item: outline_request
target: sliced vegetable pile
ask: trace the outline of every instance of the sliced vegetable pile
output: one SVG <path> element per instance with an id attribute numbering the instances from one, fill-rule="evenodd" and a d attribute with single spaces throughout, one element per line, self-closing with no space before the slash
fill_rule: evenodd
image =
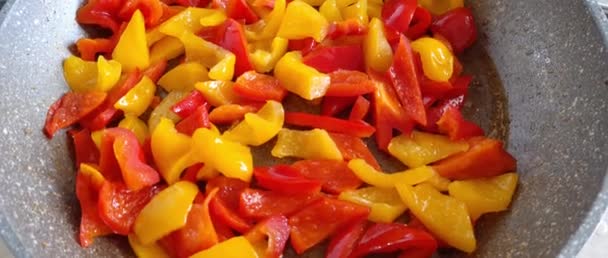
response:
<path id="1" fill-rule="evenodd" d="M 456 56 L 475 42 L 477 33 L 471 12 L 456 0 L 132 0 L 89 0 L 77 13 L 77 22 L 108 30 L 109 38 L 82 38 L 76 43 L 79 56 L 68 57 L 63 64 L 65 79 L 71 90 L 50 107 L 43 132 L 51 139 L 59 129 L 70 127 L 77 169 L 76 192 L 82 211 L 79 238 L 82 247 L 90 246 L 97 237 L 113 234 L 125 235 L 138 257 L 281 257 L 288 243 L 299 255 L 322 243 L 328 243 L 326 257 L 361 257 L 374 253 L 396 253 L 403 257 L 429 257 L 439 248 L 454 248 L 471 254 L 476 248 L 473 226 L 482 214 L 507 210 L 517 184 L 516 162 L 499 141 L 485 137 L 481 128 L 460 114 L 472 76 L 465 75 Z M 409 170 L 385 173 L 362 139 L 374 136 L 377 147 L 404 163 Z M 272 148 L 271 156 L 298 158 L 297 162 L 263 167 L 255 164 L 251 149 L 266 144 Z M 283 101 L 289 95 L 306 100 L 308 108 L 284 110 Z M 320 109 L 320 114 L 301 111 Z"/>

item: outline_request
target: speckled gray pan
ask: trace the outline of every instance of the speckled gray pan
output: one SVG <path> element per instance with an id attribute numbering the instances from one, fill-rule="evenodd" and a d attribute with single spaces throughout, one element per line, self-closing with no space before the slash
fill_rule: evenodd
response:
<path id="1" fill-rule="evenodd" d="M 490 135 L 508 140 L 509 149 L 518 159 L 521 182 L 511 211 L 484 217 L 477 227 L 479 248 L 474 257 L 573 257 L 586 241 L 608 203 L 606 174 L 608 165 L 608 54 L 606 43 L 608 23 L 596 4 L 580 0 L 477 0 L 468 2 L 475 11 L 480 31 L 480 41 L 464 57 L 469 72 L 477 75 L 466 114 L 481 122 Z M 74 194 L 74 172 L 64 133 L 49 142 L 44 138 L 41 129 L 48 106 L 66 90 L 61 71 L 61 61 L 69 54 L 68 47 L 83 33 L 74 21 L 74 14 L 81 0 L 9 0 L 0 17 L 0 235 L 17 257 L 107 257 L 132 256 L 123 238 L 101 238 L 90 248 L 81 250 L 76 241 L 79 210 Z M 440 255 L 457 257 L 463 254 L 452 252 Z M 318 257 L 318 250 L 303 257 Z M 270 162 L 262 156 L 257 156 L 256 161 Z"/>

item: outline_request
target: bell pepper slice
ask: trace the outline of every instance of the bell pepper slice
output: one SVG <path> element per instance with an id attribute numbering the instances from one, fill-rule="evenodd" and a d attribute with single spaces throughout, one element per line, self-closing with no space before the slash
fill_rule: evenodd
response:
<path id="1" fill-rule="evenodd" d="M 139 240 L 135 234 L 128 234 L 128 240 L 129 244 L 137 257 L 146 258 L 170 258 L 169 254 L 158 244 L 154 243 L 147 245 L 143 245 Z"/>
<path id="2" fill-rule="evenodd" d="M 320 44 L 313 39 L 314 38 L 308 37 L 307 38 L 295 40 L 289 40 L 288 46 L 288 50 L 291 51 L 300 51 L 303 56 L 308 54 L 309 53 L 319 45 Z"/>
<path id="3" fill-rule="evenodd" d="M 336 71 L 340 69 L 349 70 L 355 70 L 362 71 L 364 67 L 364 62 L 362 49 L 361 45 L 343 45 L 341 46 L 320 46 L 314 49 L 303 57 L 302 62 L 307 65 L 314 68 L 319 71 L 324 73 L 328 73 Z"/>
<path id="4" fill-rule="evenodd" d="M 311 37 L 315 39 L 315 41 L 320 42 L 324 39 L 328 28 L 328 22 L 317 10 L 305 2 L 298 1 L 294 1 L 287 4 L 283 19 L 277 33 L 277 36 L 289 39 L 302 39 L 307 37 Z"/>
<path id="5" fill-rule="evenodd" d="M 174 37 L 168 36 L 161 39 L 153 45 L 150 49 L 150 63 L 153 64 L 160 62 L 163 60 L 171 60 L 180 56 L 184 53 L 185 50 L 183 45 L 180 40 Z"/>
<path id="6" fill-rule="evenodd" d="M 226 205 L 229 210 L 236 211 L 239 209 L 239 200 L 242 192 L 249 187 L 249 183 L 243 181 L 238 179 L 221 176 L 216 176 L 207 181 L 206 188 L 207 193 L 211 192 L 213 189 L 218 188 L 217 198 L 222 201 L 222 203 Z"/>
<path id="7" fill-rule="evenodd" d="M 274 5 L 271 12 L 264 16 L 262 20 L 258 22 L 247 27 L 246 35 L 248 39 L 258 40 L 271 39 L 277 36 L 277 33 L 282 23 L 283 18 L 285 14 L 286 4 L 286 0 L 275 0 Z"/>
<path id="8" fill-rule="evenodd" d="M 251 43 L 248 47 L 249 51 L 249 58 L 253 66 L 257 72 L 264 73 L 270 72 L 275 66 L 278 61 L 287 51 L 288 44 L 288 40 L 280 37 L 276 37 L 271 40 L 262 40 L 255 42 Z"/>
<path id="9" fill-rule="evenodd" d="M 452 107 L 448 107 L 444 112 L 440 119 L 437 121 L 437 125 L 440 132 L 446 134 L 453 140 L 457 140 L 466 139 L 477 136 L 484 136 L 484 131 L 479 126 L 469 121 L 465 120 L 460 111 L 456 108 Z"/>
<path id="10" fill-rule="evenodd" d="M 327 96 L 323 98 L 321 108 L 321 115 L 326 116 L 335 116 L 339 114 L 353 105 L 356 100 L 356 97 L 335 97 Z"/>
<path id="11" fill-rule="evenodd" d="M 272 191 L 267 191 L 256 189 L 245 189 L 241 194 L 239 200 L 239 213 L 244 217 L 259 220 L 278 215 L 283 215 L 288 216 L 300 210 L 307 205 L 319 199 L 321 195 L 287 195 Z"/>
<path id="12" fill-rule="evenodd" d="M 405 34 L 408 38 L 414 40 L 419 38 L 426 34 L 431 25 L 432 17 L 429 11 L 419 6 L 415 9 L 414 15 L 409 28 Z"/>
<path id="13" fill-rule="evenodd" d="M 204 26 L 201 22 L 204 18 L 209 16 L 216 17 L 217 14 L 223 14 L 222 10 L 202 8 L 188 7 L 179 13 L 164 22 L 158 26 L 158 30 L 163 34 L 172 36 L 178 38 L 183 33 L 187 32 L 196 33 L 200 31 Z"/>
<path id="14" fill-rule="evenodd" d="M 272 258 L 278 258 L 282 257 L 290 232 L 290 228 L 286 217 L 281 215 L 277 215 L 264 220 L 260 222 L 253 228 L 244 235 L 244 236 L 254 247 L 259 257 Z"/>
<path id="15" fill-rule="evenodd" d="M 119 122 L 118 127 L 126 129 L 132 132 L 136 137 L 140 145 L 144 146 L 146 139 L 150 138 L 149 137 L 149 131 L 147 127 L 146 123 L 141 120 L 136 116 L 132 115 L 125 115 L 125 118 Z"/>
<path id="16" fill-rule="evenodd" d="M 249 243 L 245 237 L 240 236 L 231 238 L 208 249 L 195 254 L 190 258 L 214 258 L 218 257 L 231 258 L 259 258 L 253 246 Z"/>
<path id="17" fill-rule="evenodd" d="M 74 124 L 84 118 L 102 104 L 103 104 L 106 99 L 107 94 L 103 92 L 91 91 L 93 92 L 69 92 L 64 95 L 54 103 L 50 107 L 47 114 L 44 129 L 44 133 L 50 140 L 56 132 L 61 129 L 66 128 Z"/>
<path id="18" fill-rule="evenodd" d="M 386 38 L 382 21 L 376 18 L 372 18 L 369 24 L 369 28 L 363 42 L 363 50 L 366 67 L 379 72 L 384 72 L 389 69 L 393 60 L 393 52 L 391 47 Z"/>
<path id="19" fill-rule="evenodd" d="M 319 10 L 320 14 L 329 22 L 333 22 L 342 21 L 343 19 L 337 4 L 337 0 L 326 0 L 320 5 Z"/>
<path id="20" fill-rule="evenodd" d="M 335 118 L 326 116 L 322 116 L 300 112 L 285 112 L 285 123 L 293 125 L 305 127 L 318 128 L 333 132 L 351 135 L 358 137 L 370 137 L 375 131 L 374 127 L 362 121 L 352 121 Z"/>
<path id="21" fill-rule="evenodd" d="M 431 167 L 425 166 L 406 170 L 401 172 L 391 173 L 386 173 L 378 171 L 361 159 L 353 159 L 348 163 L 348 167 L 364 182 L 370 185 L 382 188 L 391 188 L 400 183 L 402 184 L 413 185 L 426 181 L 434 175 Z"/>
<path id="22" fill-rule="evenodd" d="M 424 75 L 432 80 L 440 82 L 445 82 L 449 81 L 453 74 L 454 58 L 449 49 L 440 41 L 436 39 L 428 37 L 425 37 L 418 39 L 411 43 L 411 47 L 413 51 L 419 53 L 421 58 Z"/>
<path id="23" fill-rule="evenodd" d="M 384 223 L 391 223 L 404 212 L 407 208 L 394 188 L 365 187 L 355 190 L 343 191 L 338 197 L 338 199 L 355 203 L 370 208 L 368 219 L 373 222 Z"/>
<path id="24" fill-rule="evenodd" d="M 207 81 L 209 78 L 207 69 L 202 65 L 196 62 L 190 62 L 181 64 L 171 70 L 161 77 L 158 83 L 161 87 L 167 91 L 172 91 L 176 90 L 185 91 L 189 91 L 194 89 L 196 83 Z"/>
<path id="25" fill-rule="evenodd" d="M 355 1 L 351 1 L 352 3 L 348 5 L 340 6 L 340 10 L 343 18 L 345 20 L 353 19 L 358 21 L 364 24 L 368 24 L 369 20 L 367 11 L 368 5 L 368 0 L 357 0 Z"/>
<path id="26" fill-rule="evenodd" d="M 126 71 L 132 71 L 136 69 L 145 69 L 150 65 L 149 52 L 146 40 L 146 32 L 144 18 L 141 12 L 138 10 L 134 12 L 132 17 L 120 38 L 112 54 L 112 58 L 122 64 L 122 68 Z"/>
<path id="27" fill-rule="evenodd" d="M 414 187 L 406 184 L 397 184 L 396 187 L 402 199 L 411 211 L 424 225 L 429 230 L 440 239 L 449 245 L 465 252 L 470 253 L 474 251 L 476 247 L 476 242 L 473 227 L 464 202 L 449 196 L 441 194 L 438 190 L 427 184 L 421 184 Z"/>
<path id="28" fill-rule="evenodd" d="M 211 124 L 209 120 L 209 116 L 206 105 L 200 105 L 192 114 L 181 121 L 174 128 L 179 132 L 186 135 L 191 136 L 194 132 L 196 130 L 200 128 L 211 128 Z"/>
<path id="29" fill-rule="evenodd" d="M 469 144 L 465 141 L 453 141 L 445 136 L 426 133 L 422 132 L 414 131 L 411 136 L 401 135 L 392 139 L 388 147 L 389 153 L 396 158 L 409 167 L 414 168 L 426 165 L 453 155 L 459 153 L 467 151 L 469 148 Z"/>
<path id="30" fill-rule="evenodd" d="M 258 184 L 262 187 L 278 193 L 289 194 L 312 194 L 319 193 L 321 189 L 321 182 L 317 180 L 307 178 L 296 169 L 286 165 L 278 165 L 271 167 L 259 167 L 254 170 L 254 175 Z"/>
<path id="31" fill-rule="evenodd" d="M 297 254 L 301 254 L 313 246 L 321 242 L 344 226 L 355 221 L 366 217 L 369 213 L 369 208 L 352 203 L 325 197 L 322 198 L 312 203 L 293 215 L 289 217 L 289 224 L 291 227 L 291 231 L 290 235 L 291 243 Z"/>
<path id="32" fill-rule="evenodd" d="M 260 107 L 256 106 L 250 105 L 226 104 L 228 105 L 223 105 L 213 109 L 209 115 L 209 119 L 213 124 L 224 125 L 229 125 L 241 120 L 243 120 L 246 114 L 258 111 Z"/>
<path id="33" fill-rule="evenodd" d="M 120 2 L 116 1 L 109 1 L 91 0 L 93 1 L 88 1 L 85 5 L 78 9 L 76 18 L 77 22 L 82 24 L 99 25 L 99 26 L 110 30 L 115 33 L 119 28 L 120 25 L 115 16 L 114 16 L 120 6 Z"/>
<path id="34" fill-rule="evenodd" d="M 329 73 L 331 80 L 330 85 L 325 95 L 326 96 L 335 96 L 340 97 L 357 96 L 362 95 L 373 92 L 375 89 L 374 85 L 367 74 L 358 71 L 346 70 L 337 70 Z"/>
<path id="35" fill-rule="evenodd" d="M 219 133 L 205 128 L 200 128 L 194 132 L 192 137 L 193 143 L 193 151 L 192 156 L 198 161 L 217 170 L 227 177 L 240 179 L 246 182 L 250 182 L 253 172 L 253 162 L 251 152 L 249 148 L 237 142 L 229 140 L 219 135 Z M 231 155 L 218 155 L 218 153 L 226 153 Z"/>
<path id="36" fill-rule="evenodd" d="M 407 116 L 423 126 L 427 124 L 426 115 L 419 84 L 416 73 L 416 69 L 414 64 L 413 53 L 409 41 L 406 37 L 401 36 L 395 55 L 392 66 L 389 70 L 391 81 Z"/>
<path id="37" fill-rule="evenodd" d="M 361 96 L 359 96 L 355 102 L 349 116 L 349 120 L 352 121 L 360 121 L 364 119 L 368 113 L 371 104 L 370 103 L 365 97 Z"/>
<path id="38" fill-rule="evenodd" d="M 305 159 L 317 159 L 342 160 L 343 157 L 339 149 L 326 131 L 321 129 L 315 129 L 308 131 L 302 131 L 283 129 L 279 132 L 277 141 L 271 152 L 272 156 L 279 158 L 288 157 L 297 157 Z"/>
<path id="39" fill-rule="evenodd" d="M 171 107 L 171 111 L 176 114 L 183 119 L 187 118 L 191 115 L 201 106 L 208 107 L 208 104 L 203 95 L 198 90 L 193 90 L 184 98 L 180 101 L 175 104 Z"/>
<path id="40" fill-rule="evenodd" d="M 484 177 L 491 177 L 516 170 L 516 161 L 508 152 L 503 149 L 503 143 L 497 140 L 479 137 L 470 139 L 471 148 L 466 152 L 454 155 L 435 164 L 433 167 L 440 175 L 447 178 L 460 180 Z"/>
<path id="41" fill-rule="evenodd" d="M 150 186 L 134 191 L 129 189 L 125 184 L 118 182 L 105 182 L 99 193 L 99 202 L 98 207 L 99 211 L 99 215 L 106 225 L 116 234 L 125 235 L 132 233 L 132 228 L 138 215 L 151 199 L 162 190 L 162 187 L 156 186 Z"/>
<path id="42" fill-rule="evenodd" d="M 262 101 L 273 100 L 281 102 L 287 94 L 287 92 L 278 79 L 272 76 L 252 71 L 248 71 L 238 77 L 233 87 L 234 92 L 240 96 L 240 97 L 255 101 Z"/>
<path id="43" fill-rule="evenodd" d="M 152 132 L 151 139 L 151 148 L 155 163 L 158 168 L 161 175 L 167 183 L 172 184 L 178 181 L 183 170 L 196 162 L 190 162 L 189 153 L 192 147 L 191 139 L 186 135 L 179 133 L 175 128 L 170 119 L 162 118 L 160 122 Z"/>
<path id="44" fill-rule="evenodd" d="M 418 229 L 412 228 L 406 225 L 398 223 L 387 224 L 379 223 L 371 226 L 364 233 L 356 247 L 352 253 L 352 257 L 362 257 L 370 254 L 379 253 L 392 253 L 396 251 L 402 251 L 400 257 L 431 257 L 437 248 L 437 242 L 433 236 L 425 231 Z M 406 256 L 415 250 L 416 256 Z"/>
<path id="45" fill-rule="evenodd" d="M 382 20 L 387 27 L 389 28 L 403 33 L 407 31 L 413 18 L 417 5 L 417 0 L 389 0 L 384 3 L 381 13 Z"/>
<path id="46" fill-rule="evenodd" d="M 82 59 L 86 61 L 94 61 L 98 54 L 108 55 L 112 53 L 118 40 L 118 36 L 113 36 L 109 39 L 103 38 L 97 38 L 93 39 L 89 38 L 83 38 L 79 39 L 76 43 L 76 48 Z M 113 35 L 118 35 L 117 33 Z"/>
<path id="47" fill-rule="evenodd" d="M 258 146 L 264 144 L 277 135 L 283 126 L 284 120 L 284 109 L 280 102 L 273 101 L 269 101 L 256 113 L 248 113 L 244 115 L 244 120 L 242 121 L 234 127 L 224 133 L 223 136 L 227 139 L 239 142 L 246 145 Z"/>
<path id="48" fill-rule="evenodd" d="M 138 83 L 114 104 L 114 108 L 121 110 L 126 114 L 134 115 L 135 116 L 139 116 L 145 112 L 148 108 L 151 103 L 156 91 L 156 85 L 151 79 L 146 76 L 144 76 L 139 83 Z"/>
<path id="49" fill-rule="evenodd" d="M 475 222 L 481 215 L 486 213 L 503 211 L 507 209 L 511 201 L 517 185 L 518 177 L 517 173 L 507 173 L 502 175 L 493 177 L 456 181 L 452 182 L 448 187 L 450 196 L 451 196 L 465 203 L 470 216 Z"/>
<path id="50" fill-rule="evenodd" d="M 104 184 L 105 180 L 99 171 L 95 168 L 89 165 L 83 163 L 79 167 L 76 178 L 76 195 L 79 202 L 81 211 L 80 224 L 78 236 L 79 240 L 79 244 L 83 247 L 87 247 L 93 244 L 94 238 L 111 234 L 112 230 L 106 225 L 99 215 L 98 209 L 99 191 Z"/>
<path id="51" fill-rule="evenodd" d="M 195 84 L 195 88 L 202 93 L 206 101 L 213 106 L 217 107 L 228 104 L 232 104 L 240 102 L 240 98 L 234 91 L 234 84 L 229 81 L 203 81 Z"/>
<path id="52" fill-rule="evenodd" d="M 244 233 L 248 232 L 251 228 L 250 224 L 242 218 L 234 211 L 226 206 L 223 201 L 217 198 L 213 198 L 210 203 L 210 209 L 212 217 L 212 220 L 216 220 L 220 223 L 222 223 L 232 229 L 240 233 Z"/>
<path id="53" fill-rule="evenodd" d="M 459 7 L 461 8 L 456 8 L 437 17 L 432 24 L 430 28 L 433 34 L 439 34 L 449 41 L 455 53 L 462 53 L 467 48 L 471 47 L 477 39 L 477 30 L 472 13 L 469 8 Z"/>
<path id="54" fill-rule="evenodd" d="M 161 60 L 161 61 L 154 63 L 152 63 L 150 67 L 143 71 L 143 75 L 149 78 L 156 84 L 162 75 L 164 75 L 166 71 L 168 64 L 166 60 Z"/>
<path id="55" fill-rule="evenodd" d="M 232 53 L 215 44 L 205 40 L 190 32 L 182 32 L 181 34 L 177 35 L 184 45 L 186 54 L 186 61 L 190 62 L 194 61 L 199 62 L 209 69 L 208 77 L 214 80 L 223 80 L 227 81 L 232 80 L 234 73 L 234 68 L 236 60 L 236 56 Z"/>
<path id="56" fill-rule="evenodd" d="M 107 92 L 119 81 L 122 67 L 119 62 L 112 60 L 106 60 L 103 56 L 99 56 L 97 62 L 85 61 L 75 56 L 71 56 L 63 62 L 64 75 L 65 81 L 72 90 L 80 92 L 85 91 L 94 90 Z"/>
<path id="57" fill-rule="evenodd" d="M 231 52 L 236 56 L 236 60 L 234 68 L 234 75 L 237 77 L 246 72 L 254 69 L 251 63 L 248 55 L 247 46 L 247 40 L 245 37 L 244 29 L 240 23 L 233 19 L 228 19 L 221 27 L 219 30 L 220 32 L 218 36 L 219 40 L 218 45 L 227 50 Z M 237 2 L 244 2 L 244 0 L 231 0 Z M 244 4 L 246 5 L 246 1 Z"/>
<path id="58" fill-rule="evenodd" d="M 328 31 L 327 38 L 333 40 L 342 38 L 346 36 L 353 36 L 353 41 L 355 36 L 364 36 L 368 31 L 368 27 L 367 22 L 363 22 L 357 19 L 349 19 L 344 21 L 336 21 L 331 24 Z"/>
<path id="59" fill-rule="evenodd" d="M 172 91 L 164 97 L 152 111 L 148 120 L 148 128 L 152 133 L 156 127 L 160 122 L 164 118 L 169 120 L 174 123 L 178 122 L 181 118 L 171 110 L 172 106 L 184 99 L 189 93 L 186 91 Z"/>
<path id="60" fill-rule="evenodd" d="M 191 209 L 193 200 L 198 192 L 198 188 L 195 184 L 188 182 L 182 181 L 171 185 L 157 194 L 141 211 L 135 220 L 133 227 L 134 232 L 140 240 L 142 244 L 148 244 L 152 243 L 173 231 L 183 227 L 187 221 L 188 214 Z"/>
<path id="61" fill-rule="evenodd" d="M 228 17 L 235 20 L 243 20 L 245 24 L 249 24 L 257 22 L 259 18 L 256 13 L 252 10 L 247 1 L 243 0 L 212 0 L 212 7 L 224 9 Z"/>
<path id="62" fill-rule="evenodd" d="M 145 20 L 145 25 L 149 27 L 155 27 L 160 22 L 163 15 L 163 9 L 162 2 L 158 0 L 128 0 L 123 2 L 121 8 L 117 11 L 117 16 L 123 20 L 127 20 L 132 17 L 133 13 L 139 10 L 143 12 Z"/>
<path id="63" fill-rule="evenodd" d="M 71 136 L 74 148 L 75 158 L 75 163 L 76 167 L 81 167 L 79 166 L 83 163 L 98 164 L 99 162 L 100 153 L 92 139 L 90 130 L 84 129 L 77 131 L 68 134 Z"/>
<path id="64" fill-rule="evenodd" d="M 275 67 L 274 74 L 275 76 L 287 90 L 296 94 L 307 100 L 312 100 L 324 96 L 330 84 L 330 77 L 327 75 L 319 72 L 313 68 L 302 63 L 302 57 L 300 52 L 295 51 L 286 53 L 277 63 Z"/>
<path id="65" fill-rule="evenodd" d="M 364 160 L 373 167 L 380 170 L 380 166 L 368 147 L 363 141 L 362 139 L 354 136 L 344 134 L 330 133 L 331 137 L 338 147 L 344 158 L 344 160 L 348 161 L 354 159 L 362 159 Z"/>
<path id="66" fill-rule="evenodd" d="M 326 192 L 332 194 L 338 194 L 344 191 L 357 189 L 358 187 L 362 185 L 362 181 L 348 168 L 347 163 L 343 161 L 321 160 L 302 160 L 293 163 L 291 167 L 297 171 L 303 176 L 320 182 L 322 183 L 321 188 Z"/>
<path id="67" fill-rule="evenodd" d="M 177 257 L 188 257 L 198 252 L 211 247 L 219 243 L 218 236 L 212 221 L 210 203 L 214 198 L 217 192 L 217 189 L 206 195 L 202 203 L 194 203 L 187 215 L 187 218 L 184 226 L 164 237 L 163 240 L 171 244 L 171 248 Z"/>
<path id="68" fill-rule="evenodd" d="M 445 1 L 429 0 L 420 0 L 419 5 L 430 11 L 433 15 L 438 16 L 443 14 L 451 10 L 461 7 L 463 7 L 465 1 L 461 0 L 449 0 Z"/>
<path id="69" fill-rule="evenodd" d="M 365 233 L 367 222 L 366 220 L 360 220 L 349 225 L 340 230 L 333 235 L 326 251 L 325 256 L 327 258 L 347 258 L 352 257 L 351 254 L 354 249 L 357 245 L 361 236 Z"/>

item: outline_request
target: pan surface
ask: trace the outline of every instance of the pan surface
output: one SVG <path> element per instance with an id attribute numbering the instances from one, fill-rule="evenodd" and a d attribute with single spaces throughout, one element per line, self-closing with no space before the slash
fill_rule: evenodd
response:
<path id="1" fill-rule="evenodd" d="M 608 181 L 606 177 L 608 162 L 608 52 L 606 43 L 608 23 L 596 4 L 588 1 L 555 0 L 521 1 L 478 0 L 468 2 L 475 12 L 480 32 L 480 41 L 462 57 L 468 72 L 476 77 L 466 115 L 480 122 L 491 136 L 507 140 L 510 152 L 517 156 L 521 180 L 511 211 L 484 217 L 477 226 L 478 250 L 473 256 L 486 257 L 572 257 L 579 251 L 597 224 L 608 203 Z M 68 47 L 84 34 L 73 18 L 81 0 L 58 1 L 46 0 L 9 0 L 0 13 L 0 165 L 0 235 L 16 257 L 115 257 L 132 255 L 124 239 L 116 237 L 98 239 L 89 249 L 81 249 L 76 242 L 79 217 L 79 208 L 74 193 L 74 170 L 64 134 L 59 134 L 50 142 L 40 133 L 48 106 L 66 91 L 60 64 L 69 53 Z M 389 161 L 382 164 L 387 169 L 396 168 Z M 256 157 L 261 163 L 270 161 L 261 155 Z M 318 250 L 303 257 L 318 257 Z M 446 253 L 445 256 L 460 256 L 460 253 Z"/>

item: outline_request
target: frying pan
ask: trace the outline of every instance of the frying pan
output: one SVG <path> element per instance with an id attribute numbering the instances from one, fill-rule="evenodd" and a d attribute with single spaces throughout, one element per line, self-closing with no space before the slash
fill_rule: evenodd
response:
<path id="1" fill-rule="evenodd" d="M 478 43 L 462 57 L 468 70 L 475 78 L 466 114 L 481 123 L 490 135 L 508 141 L 508 150 L 517 157 L 521 178 L 511 211 L 486 216 L 477 224 L 478 249 L 472 256 L 483 257 L 571 257 L 578 253 L 597 224 L 608 203 L 608 118 L 608 62 L 607 35 L 608 22 L 595 2 L 579 0 L 545 0 L 523 1 L 477 0 L 469 2 L 476 15 L 480 36 Z M 64 133 L 47 142 L 41 132 L 47 108 L 66 90 L 61 71 L 61 61 L 69 54 L 68 47 L 84 33 L 74 20 L 75 12 L 82 0 L 57 1 L 49 0 L 9 0 L 0 14 L 0 151 L 0 235 L 16 257 L 108 257 L 133 256 L 123 238 L 113 237 L 99 239 L 89 249 L 81 249 L 75 241 L 80 213 L 74 193 L 74 170 Z M 462 256 L 461 252 L 449 252 L 444 256 Z M 319 255 L 314 252 L 303 256 L 312 257 Z"/>

